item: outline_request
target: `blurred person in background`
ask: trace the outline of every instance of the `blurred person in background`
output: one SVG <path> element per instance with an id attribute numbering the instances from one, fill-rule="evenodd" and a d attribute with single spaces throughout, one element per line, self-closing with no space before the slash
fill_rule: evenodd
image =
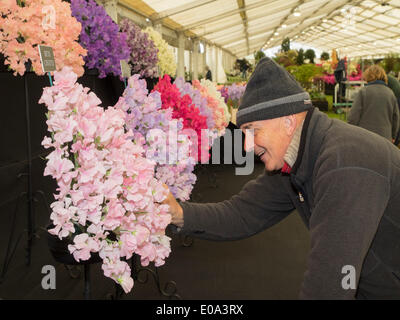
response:
<path id="1" fill-rule="evenodd" d="M 400 113 L 400 82 L 393 76 L 389 74 L 388 75 L 388 86 L 393 92 L 397 99 L 399 110 Z M 399 145 L 400 141 L 400 129 L 399 127 L 399 131 L 395 140 L 395 145 Z"/>
<path id="2" fill-rule="evenodd" d="M 205 66 L 206 74 L 205 78 L 207 79 L 205 80 L 209 80 L 212 81 L 212 75 L 211 71 L 208 66 Z"/>
<path id="3" fill-rule="evenodd" d="M 390 141 L 395 142 L 399 129 L 399 110 L 396 97 L 393 92 L 388 86 L 388 78 L 383 68 L 377 65 L 372 65 L 363 73 L 363 79 L 367 82 L 366 86 L 359 90 L 355 96 L 354 101 L 349 113 L 348 119 L 348 123 L 361 127 L 382 136 Z"/>

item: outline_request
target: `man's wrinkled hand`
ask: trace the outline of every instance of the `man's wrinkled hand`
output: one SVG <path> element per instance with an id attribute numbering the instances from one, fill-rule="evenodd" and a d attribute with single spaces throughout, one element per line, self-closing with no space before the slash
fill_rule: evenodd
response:
<path id="1" fill-rule="evenodd" d="M 171 214 L 172 218 L 171 223 L 179 227 L 183 227 L 183 210 L 182 208 L 176 200 L 175 198 L 169 190 L 168 186 L 164 184 L 162 186 L 168 190 L 168 194 L 167 198 L 161 203 L 169 205 L 169 213 Z"/>

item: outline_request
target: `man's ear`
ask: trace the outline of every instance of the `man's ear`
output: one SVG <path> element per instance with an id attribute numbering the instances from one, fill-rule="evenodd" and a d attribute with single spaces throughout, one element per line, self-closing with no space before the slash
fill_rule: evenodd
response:
<path id="1" fill-rule="evenodd" d="M 292 136 L 297 126 L 297 117 L 296 119 L 295 115 L 287 115 L 289 116 L 285 116 L 283 120 L 284 124 L 284 127 L 288 136 Z"/>

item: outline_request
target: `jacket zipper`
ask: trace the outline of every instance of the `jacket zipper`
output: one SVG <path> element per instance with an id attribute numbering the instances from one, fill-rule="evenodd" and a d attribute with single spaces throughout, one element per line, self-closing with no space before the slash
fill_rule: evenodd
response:
<path id="1" fill-rule="evenodd" d="M 296 185 L 296 184 L 292 182 L 291 185 L 292 183 L 292 187 L 295 192 L 298 193 L 298 196 L 300 203 L 304 203 L 305 201 L 304 197 L 301 191 L 299 191 L 299 189 Z"/>

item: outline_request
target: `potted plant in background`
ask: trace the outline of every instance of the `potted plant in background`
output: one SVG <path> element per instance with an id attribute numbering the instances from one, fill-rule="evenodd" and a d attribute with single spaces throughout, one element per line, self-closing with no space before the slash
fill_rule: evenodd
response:
<path id="1" fill-rule="evenodd" d="M 310 61 L 308 62 L 314 64 L 314 60 L 316 56 L 315 51 L 312 49 L 308 49 L 304 54 L 305 59 L 307 59 Z"/>
<path id="2" fill-rule="evenodd" d="M 255 62 L 256 66 L 259 61 L 260 60 L 264 57 L 265 57 L 265 53 L 261 50 L 260 50 L 254 53 L 256 54 L 254 54 Z"/>
<path id="3" fill-rule="evenodd" d="M 389 74 L 391 72 L 393 72 L 396 78 L 400 71 L 400 55 L 392 53 L 385 56 L 385 57 L 381 63 L 383 68 L 385 69 L 385 72 Z"/>
<path id="4" fill-rule="evenodd" d="M 318 108 L 321 111 L 328 111 L 329 109 L 329 105 L 325 95 L 323 92 L 313 91 L 311 91 L 309 92 L 312 103 L 313 106 Z"/>
<path id="5" fill-rule="evenodd" d="M 320 58 L 320 59 L 324 61 L 328 61 L 330 57 L 328 52 L 322 52 Z"/>
<path id="6" fill-rule="evenodd" d="M 291 66 L 290 65 L 287 69 L 302 86 L 303 88 L 307 90 L 311 90 L 312 88 L 313 78 L 322 76 L 322 67 L 317 66 L 313 64 L 304 64 L 300 66 L 295 65 Z"/>

